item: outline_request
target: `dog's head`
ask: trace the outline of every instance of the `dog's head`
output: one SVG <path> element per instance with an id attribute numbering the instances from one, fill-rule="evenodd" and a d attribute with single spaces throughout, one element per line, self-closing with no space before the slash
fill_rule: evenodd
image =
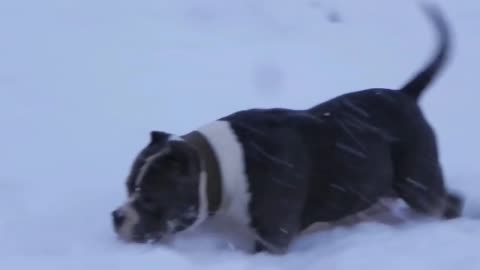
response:
<path id="1" fill-rule="evenodd" d="M 200 188 L 202 174 L 199 156 L 195 149 L 184 141 L 164 132 L 152 131 L 150 135 L 150 140 L 147 146 L 143 148 L 134 161 L 127 179 L 127 186 L 128 200 L 120 207 L 112 212 L 113 225 L 118 236 L 124 240 L 136 242 L 158 241 L 165 237 L 190 227 L 202 218 Z"/>

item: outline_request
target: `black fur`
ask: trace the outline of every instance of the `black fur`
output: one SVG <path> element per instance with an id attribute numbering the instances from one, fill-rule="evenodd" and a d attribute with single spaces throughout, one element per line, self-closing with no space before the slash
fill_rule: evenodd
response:
<path id="1" fill-rule="evenodd" d="M 464 199 L 446 190 L 443 178 L 434 131 L 427 121 L 418 105 L 418 100 L 446 63 L 450 46 L 450 35 L 446 22 L 436 8 L 427 5 L 424 9 L 437 29 L 440 45 L 432 61 L 400 90 L 368 89 L 342 95 L 305 110 L 275 109 L 254 109 L 237 112 L 219 119 L 228 122 L 243 148 L 245 166 L 251 197 L 249 208 L 251 225 L 258 237 L 256 251 L 267 250 L 273 253 L 284 253 L 296 235 L 314 222 L 335 221 L 367 209 L 384 197 L 400 197 L 413 209 L 427 215 L 448 219 L 461 215 Z M 185 141 L 169 140 L 170 134 L 155 131 L 150 134 L 150 142 L 139 154 L 133 164 L 127 181 L 130 203 L 114 212 L 114 226 L 124 237 L 136 241 L 145 240 L 149 237 L 160 237 L 169 227 L 171 232 L 177 232 L 192 224 L 199 213 L 198 189 L 201 159 L 197 152 Z M 122 224 L 135 213 L 140 221 L 130 232 L 121 231 Z"/>
<path id="2" fill-rule="evenodd" d="M 419 97 L 443 67 L 447 59 L 450 39 L 447 25 L 438 10 L 432 7 L 424 7 L 439 33 L 440 46 L 432 62 L 403 88 L 397 91 L 386 89 L 371 89 L 345 94 L 306 110 L 272 109 L 255 109 L 238 112 L 222 118 L 230 123 L 244 148 L 246 166 L 252 198 L 250 209 L 252 225 L 262 240 L 257 245 L 258 250 L 265 249 L 276 252 L 283 252 L 296 234 L 316 221 L 334 221 L 366 209 L 383 197 L 395 195 L 403 199 L 414 209 L 421 213 L 453 219 L 461 214 L 462 200 L 459 196 L 446 192 L 434 132 L 426 120 L 417 103 Z"/>

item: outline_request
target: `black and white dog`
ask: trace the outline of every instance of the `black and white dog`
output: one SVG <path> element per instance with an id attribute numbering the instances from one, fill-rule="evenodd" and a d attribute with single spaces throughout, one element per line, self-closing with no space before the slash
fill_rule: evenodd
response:
<path id="1" fill-rule="evenodd" d="M 114 228 L 119 238 L 134 242 L 146 242 L 155 241 L 196 226 L 213 216 L 226 216 L 251 229 L 255 236 L 257 251 L 265 250 L 277 254 L 285 253 L 294 238 L 313 223 L 335 221 L 369 208 L 382 198 L 392 196 L 403 199 L 412 209 L 429 216 L 448 219 L 460 216 L 463 208 L 463 198 L 448 191 L 445 185 L 439 160 L 434 132 L 422 113 L 417 101 L 445 64 L 449 52 L 450 38 L 447 23 L 437 8 L 431 6 L 424 9 L 438 32 L 440 46 L 432 61 L 400 90 L 371 89 L 345 94 L 305 110 L 292 110 L 279 108 L 244 110 L 224 117 L 182 136 L 177 136 L 159 131 L 151 131 L 148 145 L 136 157 L 127 180 L 128 201 L 112 213 Z"/>

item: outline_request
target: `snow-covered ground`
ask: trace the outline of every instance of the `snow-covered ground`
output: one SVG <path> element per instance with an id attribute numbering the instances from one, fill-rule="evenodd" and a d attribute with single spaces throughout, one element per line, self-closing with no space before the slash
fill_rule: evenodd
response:
<path id="1" fill-rule="evenodd" d="M 245 108 L 282 106 L 302 109 L 344 92 L 370 87 L 399 87 L 428 60 L 435 45 L 434 32 L 414 1 L 372 0 L 148 0 L 131 1 L 120 0 L 1 0 L 0 8 L 0 269 L 166 269 L 403 269 L 480 269 L 480 217 L 480 169 L 477 156 L 480 150 L 479 106 L 480 90 L 478 83 L 480 4 L 477 0 L 439 1 L 451 22 L 455 35 L 455 44 L 452 61 L 421 102 L 425 112 L 438 134 L 442 161 L 449 186 L 464 193 L 468 200 L 466 217 L 448 222 L 412 220 L 397 226 L 387 226 L 373 222 L 314 233 L 295 242 L 290 254 L 285 256 L 249 255 L 231 249 L 229 244 L 217 235 L 207 232 L 182 237 L 171 247 L 127 245 L 116 240 L 110 225 L 109 212 L 124 199 L 124 180 L 132 158 L 145 143 L 150 129 L 182 133 L 230 112 Z"/>

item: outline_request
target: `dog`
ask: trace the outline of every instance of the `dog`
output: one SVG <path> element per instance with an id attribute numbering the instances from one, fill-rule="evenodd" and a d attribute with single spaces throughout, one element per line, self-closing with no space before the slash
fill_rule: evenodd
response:
<path id="1" fill-rule="evenodd" d="M 216 216 L 225 216 L 250 229 L 255 237 L 255 252 L 265 251 L 274 254 L 286 254 L 294 238 L 311 225 L 320 222 L 332 222 L 361 212 L 373 206 L 383 198 L 400 198 L 416 212 L 442 220 L 457 218 L 462 215 L 464 200 L 462 196 L 448 190 L 443 178 L 434 131 L 424 116 L 418 104 L 419 99 L 447 62 L 451 45 L 449 26 L 439 9 L 434 6 L 424 6 L 424 10 L 437 32 L 439 45 L 429 63 L 399 90 L 378 88 L 361 90 L 341 95 L 305 110 L 295 110 L 283 108 L 251 109 L 235 112 L 180 136 L 156 130 L 150 132 L 147 144 L 134 159 L 126 183 L 128 198 L 124 204 L 112 212 L 113 228 L 119 238 L 129 242 L 155 242 L 193 228 Z"/>

